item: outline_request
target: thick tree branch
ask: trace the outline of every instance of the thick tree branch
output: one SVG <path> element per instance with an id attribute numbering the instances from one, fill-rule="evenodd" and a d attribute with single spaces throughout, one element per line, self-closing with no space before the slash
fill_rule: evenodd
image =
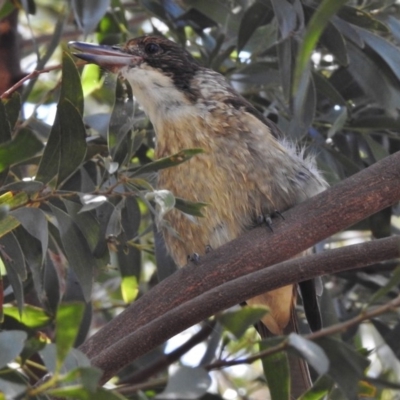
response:
<path id="1" fill-rule="evenodd" d="M 343 332 L 351 327 L 358 325 L 362 322 L 391 311 L 395 311 L 400 305 L 400 296 L 397 296 L 395 299 L 383 305 L 367 311 L 364 311 L 355 317 L 347 321 L 340 323 L 310 334 L 304 336 L 309 340 L 313 340 L 324 337 Z M 204 366 L 204 369 L 210 371 L 243 364 L 251 364 L 258 360 L 271 355 L 288 349 L 289 345 L 289 341 L 282 341 L 282 342 L 265 350 L 248 357 L 229 360 L 218 360 L 208 365 Z M 158 387 L 163 384 L 165 385 L 167 380 L 155 380 L 139 384 L 123 386 L 117 389 L 120 394 L 131 394 L 136 392 L 142 390 Z"/>
<path id="2" fill-rule="evenodd" d="M 269 291 L 281 286 L 311 278 L 328 273 L 363 267 L 373 262 L 400 257 L 400 237 L 397 236 L 345 247 L 321 253 L 287 261 L 233 280 L 212 289 L 180 305 L 148 323 L 114 344 L 92 359 L 92 363 L 105 371 L 104 382 L 132 360 L 144 354 L 176 334 L 209 316 L 264 292 Z"/>
<path id="3" fill-rule="evenodd" d="M 183 326 L 182 322 L 170 319 L 166 326 L 150 322 L 169 312 L 175 312 L 178 306 L 226 282 L 277 263 L 294 256 L 318 242 L 384 208 L 391 206 L 400 199 L 400 153 L 397 153 L 344 181 L 325 192 L 295 207 L 284 213 L 285 221 L 275 221 L 273 234 L 262 228 L 258 228 L 203 257 L 198 266 L 191 265 L 181 269 L 138 300 L 81 346 L 81 350 L 93 359 L 94 364 L 106 370 L 105 378 L 110 376 L 137 356 L 149 350 L 157 342 L 166 340 L 175 326 Z M 297 267 L 290 271 L 277 270 L 268 277 L 268 285 L 262 286 L 264 291 L 292 282 L 298 281 L 329 272 L 319 263 L 312 272 Z M 217 310 L 222 303 L 217 306 L 201 304 L 191 310 L 193 314 L 199 315 L 197 321 L 201 320 L 200 313 L 210 315 Z M 132 341 L 136 343 L 133 349 L 126 347 L 121 357 L 114 352 L 117 348 L 109 347 L 115 343 L 119 349 Z M 399 256 L 392 248 L 390 256 L 370 258 L 369 263 L 380 261 Z M 192 320 L 190 315 L 180 314 L 179 319 Z M 359 266 L 367 264 L 356 264 L 356 257 L 362 258 L 362 254 L 357 254 L 352 262 Z M 336 271 L 344 270 L 350 266 L 339 265 Z M 125 338 L 133 332 L 137 339 Z M 257 293 L 252 289 L 247 298 Z M 295 260 L 294 265 L 299 265 L 300 260 Z M 124 338 L 120 344 L 115 342 Z M 225 293 L 220 292 L 221 299 Z M 237 303 L 243 300 L 236 298 Z M 301 271 L 299 276 L 295 271 Z"/>

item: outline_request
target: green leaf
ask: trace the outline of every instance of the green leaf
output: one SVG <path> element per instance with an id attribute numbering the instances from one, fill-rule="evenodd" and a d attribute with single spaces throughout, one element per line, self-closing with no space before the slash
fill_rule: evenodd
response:
<path id="1" fill-rule="evenodd" d="M 358 33 L 361 37 L 375 52 L 380 55 L 390 68 L 393 73 L 394 73 L 398 80 L 400 80 L 400 72 L 398 67 L 400 64 L 400 49 L 382 37 L 364 29 L 355 27 Z"/>
<path id="2" fill-rule="evenodd" d="M 290 122 L 289 129 L 288 127 L 287 135 L 295 140 L 298 140 L 305 135 L 315 116 L 316 104 L 316 96 L 314 83 L 311 74 L 304 74 L 303 79 L 294 98 L 293 113 L 293 117 Z"/>
<path id="3" fill-rule="evenodd" d="M 24 305 L 24 294 L 22 281 L 20 275 L 9 261 L 6 261 L 7 257 L 2 256 L 2 260 L 4 265 L 6 269 L 8 279 L 11 286 L 13 290 L 13 292 L 19 311 L 22 312 Z M 0 239 L 0 245 L 2 245 L 2 242 L 5 236 Z M 8 235 L 12 235 L 11 231 Z"/>
<path id="4" fill-rule="evenodd" d="M 169 399 L 173 400 L 178 399 L 197 399 L 206 393 L 211 383 L 211 379 L 207 371 L 200 367 L 192 368 L 180 366 L 171 373 L 168 381 L 167 386 L 163 392 L 155 396 L 156 399 Z"/>
<path id="5" fill-rule="evenodd" d="M 400 93 L 390 76 L 386 74 L 383 68 L 378 65 L 375 61 L 364 52 L 350 42 L 347 43 L 349 51 L 348 53 L 350 61 L 348 69 L 354 78 L 365 92 L 376 102 L 389 113 L 396 113 L 397 106 L 400 102 Z"/>
<path id="6" fill-rule="evenodd" d="M 28 195 L 24 192 L 16 192 L 8 191 L 0 196 L 0 205 L 4 206 L 8 206 L 10 210 L 11 209 L 16 208 L 26 204 L 27 203 L 29 199 Z"/>
<path id="7" fill-rule="evenodd" d="M 303 74 L 306 70 L 311 58 L 312 53 L 319 39 L 330 19 L 348 0 L 323 0 L 313 15 L 309 22 L 299 51 L 297 57 L 292 90 L 292 94 L 296 93 L 300 84 Z"/>
<path id="8" fill-rule="evenodd" d="M 221 324 L 238 339 L 241 338 L 248 328 L 253 325 L 261 319 L 264 315 L 268 313 L 268 308 L 264 307 L 256 306 L 248 306 L 235 311 L 228 311 L 222 314 L 218 319 Z"/>
<path id="9" fill-rule="evenodd" d="M 23 281 L 27 278 L 27 274 L 25 264 L 25 260 L 20 246 L 13 233 L 11 232 L 6 235 L 0 238 L 0 244 L 2 247 L 1 255 L 4 262 L 8 272 L 11 268 L 19 275 L 22 281 Z"/>
<path id="10" fill-rule="evenodd" d="M 51 180 L 58 174 L 58 183 L 60 183 L 73 173 L 80 165 L 85 158 L 86 150 L 86 131 L 81 117 L 83 110 L 83 95 L 79 75 L 71 58 L 66 53 L 63 58 L 63 78 L 61 88 L 61 94 L 57 109 L 56 117 L 36 175 L 36 180 L 47 183 Z"/>
<path id="11" fill-rule="evenodd" d="M 81 213 L 82 207 L 80 204 L 64 199 L 63 198 L 63 202 L 67 210 L 69 216 L 79 228 L 88 244 L 92 252 L 93 252 L 96 247 L 98 243 L 100 231 L 100 227 L 98 222 L 94 216 L 90 213 Z"/>
<path id="12" fill-rule="evenodd" d="M 4 306 L 4 314 L 15 319 L 19 322 L 28 327 L 33 329 L 40 328 L 45 326 L 49 323 L 51 319 L 47 312 L 40 308 L 28 304 L 24 306 L 22 313 L 16 307 L 12 307 Z"/>
<path id="13" fill-rule="evenodd" d="M 7 167 L 29 159 L 38 153 L 43 147 L 43 145 L 30 130 L 26 129 L 22 129 L 13 139 L 4 143 L 0 144 L 0 172 L 6 169 Z"/>
<path id="14" fill-rule="evenodd" d="M 269 23 L 273 16 L 272 7 L 264 2 L 257 1 L 250 6 L 246 11 L 241 19 L 238 37 L 237 51 L 240 52 L 251 37 L 257 28 L 264 24 Z"/>
<path id="15" fill-rule="evenodd" d="M 20 225 L 20 222 L 16 219 L 10 215 L 7 215 L 6 217 L 0 220 L 0 238 L 2 237 L 16 228 Z"/>
<path id="16" fill-rule="evenodd" d="M 271 1 L 278 24 L 281 35 L 280 36 L 281 39 L 284 39 L 295 32 L 297 27 L 297 16 L 296 10 L 290 2 L 286 0 L 271 0 Z"/>
<path id="17" fill-rule="evenodd" d="M 334 122 L 330 128 L 329 129 L 327 135 L 328 138 L 332 138 L 338 131 L 341 131 L 345 124 L 347 120 L 348 116 L 347 108 L 345 107 L 341 107 Z"/>
<path id="18" fill-rule="evenodd" d="M 142 129 L 140 130 L 136 130 L 133 132 L 132 143 L 131 154 L 135 154 L 138 150 L 143 142 L 147 134 L 147 133 L 146 129 Z"/>
<path id="19" fill-rule="evenodd" d="M 337 105 L 346 106 L 346 101 L 342 96 L 326 77 L 319 73 L 313 71 L 312 76 L 316 89 L 317 93 L 321 93 L 325 96 L 330 100 L 332 104 Z"/>
<path id="20" fill-rule="evenodd" d="M 378 31 L 385 34 L 389 33 L 389 29 L 384 23 L 373 17 L 372 13 L 365 11 L 360 7 L 343 6 L 341 10 L 338 11 L 338 16 L 343 19 L 352 24 L 371 30 Z"/>
<path id="21" fill-rule="evenodd" d="M 256 61 L 249 64 L 242 68 L 238 69 L 234 75 L 232 75 L 232 81 L 250 83 L 261 85 L 278 85 L 280 82 L 280 77 L 279 72 L 275 69 L 271 68 L 271 63 L 262 61 Z"/>
<path id="22" fill-rule="evenodd" d="M 137 199 L 131 196 L 124 199 L 124 206 L 121 212 L 121 221 L 122 227 L 127 239 L 132 239 L 137 236 L 139 227 L 141 220 L 141 215 L 139 205 Z"/>
<path id="23" fill-rule="evenodd" d="M 325 375 L 318 378 L 317 380 L 310 389 L 299 398 L 299 400 L 321 400 L 325 399 L 327 394 L 329 393 L 332 388 L 334 384 L 333 380 L 329 377 Z"/>
<path id="24" fill-rule="evenodd" d="M 62 379 L 63 384 L 71 382 L 78 383 L 82 385 L 83 387 L 91 392 L 95 392 L 98 384 L 103 374 L 103 371 L 97 368 L 93 367 L 81 367 L 74 369 L 67 373 Z"/>
<path id="25" fill-rule="evenodd" d="M 94 0 L 87 2 L 83 2 L 79 0 L 72 0 L 71 2 L 74 13 L 75 19 L 79 27 L 83 32 L 85 36 L 93 32 L 100 21 L 105 14 L 107 10 L 110 5 L 110 0 Z"/>
<path id="26" fill-rule="evenodd" d="M 17 399 L 23 397 L 27 390 L 29 385 L 26 377 L 17 371 L 9 368 L 5 368 L 0 371 L 0 400 Z"/>
<path id="27" fill-rule="evenodd" d="M 74 222 L 72 218 L 66 213 L 60 209 L 50 204 L 50 207 L 58 221 L 61 240 L 70 266 L 73 269 L 77 276 L 82 289 L 85 300 L 90 301 L 92 287 L 93 271 L 96 261 L 88 244 L 84 236 L 79 228 Z"/>
<path id="28" fill-rule="evenodd" d="M 167 157 L 159 159 L 153 162 L 147 164 L 137 169 L 134 169 L 131 177 L 146 173 L 159 171 L 159 170 L 175 166 L 187 161 L 193 157 L 204 152 L 201 148 L 195 148 L 193 149 L 184 149 L 179 152 Z"/>
<path id="29" fill-rule="evenodd" d="M 185 213 L 191 215 L 200 217 L 204 217 L 204 214 L 202 213 L 202 209 L 208 205 L 207 203 L 196 202 L 192 202 L 184 199 L 179 198 L 175 198 L 175 208 L 176 208 Z"/>
<path id="30" fill-rule="evenodd" d="M 17 219 L 22 225 L 28 233 L 40 241 L 42 249 L 42 264 L 43 264 L 46 254 L 48 246 L 48 226 L 46 217 L 43 211 L 37 208 L 29 207 L 24 207 L 15 210 L 11 212 L 11 215 Z"/>
<path id="31" fill-rule="evenodd" d="M 364 117 L 358 118 L 353 121 L 349 121 L 349 126 L 353 128 L 359 129 L 378 130 L 391 129 L 396 130 L 400 130 L 400 118 L 395 118 L 391 116 L 380 115 L 376 115 L 372 117 Z"/>
<path id="32" fill-rule="evenodd" d="M 106 229 L 105 234 L 106 237 L 118 237 L 120 234 L 122 230 L 121 217 L 121 202 L 114 207 L 110 203 L 106 203 L 103 205 L 111 205 L 113 208 L 113 210 L 109 216 L 109 218 Z"/>
<path id="33" fill-rule="evenodd" d="M 44 188 L 44 184 L 40 182 L 36 181 L 17 181 L 8 184 L 2 187 L 2 191 L 8 191 L 17 192 L 22 191 L 29 195 L 31 195 L 40 191 Z"/>
<path id="34" fill-rule="evenodd" d="M 36 334 L 31 336 L 25 341 L 24 348 L 21 354 L 20 353 L 21 360 L 23 364 L 33 356 L 35 355 L 46 346 L 46 342 L 47 338 L 46 336 L 39 333 Z"/>
<path id="35" fill-rule="evenodd" d="M 327 373 L 329 368 L 329 360 L 322 349 L 312 341 L 306 339 L 299 335 L 295 333 L 291 333 L 288 337 L 288 344 L 300 354 L 315 370 L 319 375 L 323 375 Z"/>
<path id="36" fill-rule="evenodd" d="M 290 96 L 290 92 L 292 80 L 293 59 L 292 55 L 293 51 L 293 37 L 288 37 L 280 42 L 276 45 L 279 64 L 279 70 L 281 81 L 282 88 L 284 96 L 286 101 L 289 102 Z"/>
<path id="37" fill-rule="evenodd" d="M 57 114 L 59 118 L 60 130 L 60 159 L 58 175 L 58 183 L 62 182 L 80 167 L 81 163 L 84 161 L 87 147 L 85 138 L 86 132 L 81 116 L 73 104 L 68 100 L 64 100 L 59 103 L 57 109 Z"/>
<path id="38" fill-rule="evenodd" d="M 356 173 L 360 171 L 360 166 L 350 158 L 346 156 L 340 151 L 332 150 L 334 149 L 327 148 L 328 152 L 344 166 L 347 170 L 347 175 L 351 175 Z"/>
<path id="39" fill-rule="evenodd" d="M 136 276 L 123 276 L 121 282 L 121 289 L 122 297 L 125 303 L 128 304 L 134 301 L 136 298 L 139 292 L 138 284 Z"/>
<path id="40" fill-rule="evenodd" d="M 6 17 L 13 12 L 16 8 L 15 3 L 14 5 L 12 1 L 6 1 L 2 3 L 1 2 L 2 8 L 0 5 L 0 19 L 2 19 Z"/>
<path id="41" fill-rule="evenodd" d="M 90 362 L 86 355 L 80 351 L 71 347 L 60 370 L 60 374 L 66 374 L 73 370 L 77 368 L 84 367 L 90 367 Z M 44 348 L 39 351 L 39 353 L 48 371 L 52 373 L 55 373 L 58 367 L 57 362 L 58 346 L 53 343 L 48 343 Z"/>
<path id="42" fill-rule="evenodd" d="M 3 143 L 11 140 L 11 126 L 7 113 L 6 109 L 6 105 L 1 100 L 0 103 L 0 143 Z"/>
<path id="43" fill-rule="evenodd" d="M 376 161 L 378 161 L 390 155 L 387 149 L 385 149 L 382 145 L 372 138 L 369 134 L 366 134 L 362 136 L 368 144 L 369 147 L 372 153 L 375 160 Z"/>
<path id="44" fill-rule="evenodd" d="M 47 142 L 42 156 L 39 165 L 38 170 L 36 174 L 36 180 L 37 180 L 46 184 L 54 178 L 57 174 L 59 170 L 60 158 L 60 153 L 61 131 L 58 114 L 56 117 L 53 125 Z"/>
<path id="45" fill-rule="evenodd" d="M 332 338 L 322 338 L 315 340 L 315 343 L 322 348 L 329 359 L 330 363 L 328 374 L 338 385 L 341 390 L 350 398 L 356 398 L 358 391 L 358 381 L 363 378 L 365 369 L 369 366 L 369 361 L 358 353 L 349 345 Z"/>
<path id="46" fill-rule="evenodd" d="M 365 304 L 365 308 L 367 308 L 371 305 L 375 303 L 383 297 L 387 295 L 393 288 L 397 287 L 400 283 L 400 266 L 393 271 L 391 276 L 388 282 L 382 287 L 373 294 L 369 299 L 367 304 Z"/>
<path id="47" fill-rule="evenodd" d="M 121 94 L 121 84 L 117 80 L 116 87 L 115 101 L 108 129 L 107 141 L 110 154 L 113 161 L 121 165 L 130 160 L 131 151 L 133 143 L 132 129 L 134 122 L 134 110 L 132 98 L 127 101 L 125 99 Z"/>
<path id="48" fill-rule="evenodd" d="M 364 43 L 353 25 L 340 18 L 336 15 L 332 17 L 331 22 L 341 33 L 344 36 L 349 40 L 353 42 L 356 45 L 361 48 L 364 48 Z"/>
<path id="49" fill-rule="evenodd" d="M 83 316 L 84 308 L 84 303 L 72 303 L 60 304 L 57 311 L 55 322 L 56 327 L 55 342 L 57 351 L 56 360 L 56 370 L 59 371 L 75 341 L 76 338 L 79 331 L 80 323 Z"/>
<path id="50" fill-rule="evenodd" d="M 5 367 L 8 363 L 12 361 L 20 354 L 23 349 L 25 341 L 27 338 L 27 334 L 22 331 L 12 330 L 0 332 L 0 368 Z"/>
<path id="51" fill-rule="evenodd" d="M 18 92 L 14 92 L 11 97 L 11 98 L 6 101 L 5 106 L 6 112 L 10 126 L 11 130 L 13 130 L 18 120 L 19 115 L 21 108 L 21 98 Z"/>
<path id="52" fill-rule="evenodd" d="M 64 100 L 68 100 L 77 110 L 81 117 L 82 115 L 84 106 L 83 93 L 81 85 L 81 79 L 78 71 L 74 61 L 70 55 L 66 52 L 64 52 L 62 62 L 62 75 L 61 90 L 59 104 Z"/>
<path id="53" fill-rule="evenodd" d="M 335 58 L 338 63 L 342 66 L 347 66 L 348 62 L 347 49 L 345 40 L 342 34 L 338 28 L 332 23 L 328 23 L 324 31 L 321 36 L 320 40 L 323 45 L 330 51 Z"/>
<path id="54" fill-rule="evenodd" d="M 263 366 L 264 374 L 266 378 L 271 397 L 271 400 L 286 400 L 290 399 L 290 371 L 288 357 L 286 352 L 279 352 L 265 357 L 261 360 Z M 264 351 L 282 342 L 285 339 L 277 337 L 270 339 L 264 340 L 259 343 L 260 351 Z"/>
<path id="55" fill-rule="evenodd" d="M 190 0 L 185 4 L 187 4 L 196 9 L 207 16 L 212 20 L 224 26 L 227 32 L 233 31 L 234 32 L 238 32 L 239 27 L 240 23 L 239 13 L 233 13 L 231 8 L 227 2 L 221 2 L 213 0 Z M 150 3 L 148 0 L 146 3 Z M 157 3 L 151 2 L 153 4 Z"/>

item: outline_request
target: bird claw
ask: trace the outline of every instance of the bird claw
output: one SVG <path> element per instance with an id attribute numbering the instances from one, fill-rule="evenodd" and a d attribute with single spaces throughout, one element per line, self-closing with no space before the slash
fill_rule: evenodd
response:
<path id="1" fill-rule="evenodd" d="M 194 264 L 198 264 L 200 260 L 200 256 L 199 254 L 194 252 L 190 255 L 187 256 L 187 262 L 193 262 Z M 214 250 L 213 249 L 211 246 L 212 245 L 206 245 L 205 248 L 205 254 L 207 254 Z"/>
<path id="2" fill-rule="evenodd" d="M 274 210 L 271 214 L 272 217 L 276 216 L 274 217 L 278 216 L 283 220 L 285 220 L 284 216 L 277 210 Z"/>
<path id="3" fill-rule="evenodd" d="M 187 260 L 188 262 L 192 262 L 196 264 L 198 263 L 200 259 L 200 255 L 197 253 L 192 253 L 192 254 L 187 256 Z"/>
<path id="4" fill-rule="evenodd" d="M 269 230 L 273 233 L 274 232 L 272 226 L 272 218 L 279 216 L 280 217 L 284 220 L 285 219 L 281 213 L 277 210 L 275 210 L 269 214 L 257 216 L 257 226 L 259 226 L 263 224 L 265 224 Z"/>

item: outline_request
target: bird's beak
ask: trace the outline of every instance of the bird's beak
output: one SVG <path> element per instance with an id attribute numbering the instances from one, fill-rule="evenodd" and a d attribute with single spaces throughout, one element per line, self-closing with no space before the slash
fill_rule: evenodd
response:
<path id="1" fill-rule="evenodd" d="M 138 65 L 143 61 L 142 57 L 127 53 L 117 46 L 113 46 L 99 45 L 73 41 L 68 43 L 68 45 L 73 51 L 73 55 L 90 63 L 93 63 L 105 68 L 113 72 L 118 72 L 123 67 L 127 66 L 134 67 Z"/>

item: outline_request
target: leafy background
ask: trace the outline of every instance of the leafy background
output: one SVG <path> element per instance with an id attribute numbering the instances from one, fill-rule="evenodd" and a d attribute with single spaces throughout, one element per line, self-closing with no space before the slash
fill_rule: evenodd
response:
<path id="1" fill-rule="evenodd" d="M 214 360 L 247 357 L 259 348 L 258 338 L 251 326 L 263 311 L 234 309 L 201 326 L 194 328 L 125 368 L 107 389 L 96 387 L 101 374 L 77 348 L 89 334 L 101 328 L 138 296 L 146 292 L 176 269 L 154 233 L 154 220 L 174 206 L 189 214 L 200 215 L 203 204 L 193 204 L 154 189 L 156 171 L 193 157 L 196 151 L 186 150 L 178 156 L 153 163 L 154 131 L 125 83 L 97 68 L 72 59 L 67 47 L 69 39 L 114 44 L 142 34 L 162 34 L 186 47 L 201 64 L 223 73 L 234 87 L 294 140 L 317 154 L 318 165 L 332 185 L 399 150 L 400 58 L 400 5 L 393 1 L 207 0 L 170 1 L 166 0 L 22 1 L 4 0 L 0 2 L 0 75 L 4 93 L 0 105 L 0 227 L 2 330 L 0 334 L 0 398 L 47 398 L 51 395 L 87 399 L 138 398 L 264 399 L 269 391 L 259 363 L 209 371 Z M 304 346 L 315 356 L 322 348 L 330 361 L 330 370 L 304 398 L 317 399 L 329 393 L 331 399 L 354 398 L 359 394 L 376 399 L 399 398 L 399 313 L 391 312 L 333 338 L 314 343 L 292 343 L 293 348 Z M 324 278 L 323 316 L 326 326 L 349 319 L 369 305 L 385 303 L 397 296 L 400 273 L 397 260 Z M 322 250 L 399 233 L 398 206 L 380 212 L 319 246 Z M 285 390 L 270 384 L 273 399 L 286 398 Z M 170 362 L 160 363 L 163 352 L 179 346 Z M 49 382 L 33 386 L 48 370 L 54 374 Z M 147 369 L 153 372 L 144 378 L 137 374 Z M 158 362 L 159 371 L 148 366 Z"/>

